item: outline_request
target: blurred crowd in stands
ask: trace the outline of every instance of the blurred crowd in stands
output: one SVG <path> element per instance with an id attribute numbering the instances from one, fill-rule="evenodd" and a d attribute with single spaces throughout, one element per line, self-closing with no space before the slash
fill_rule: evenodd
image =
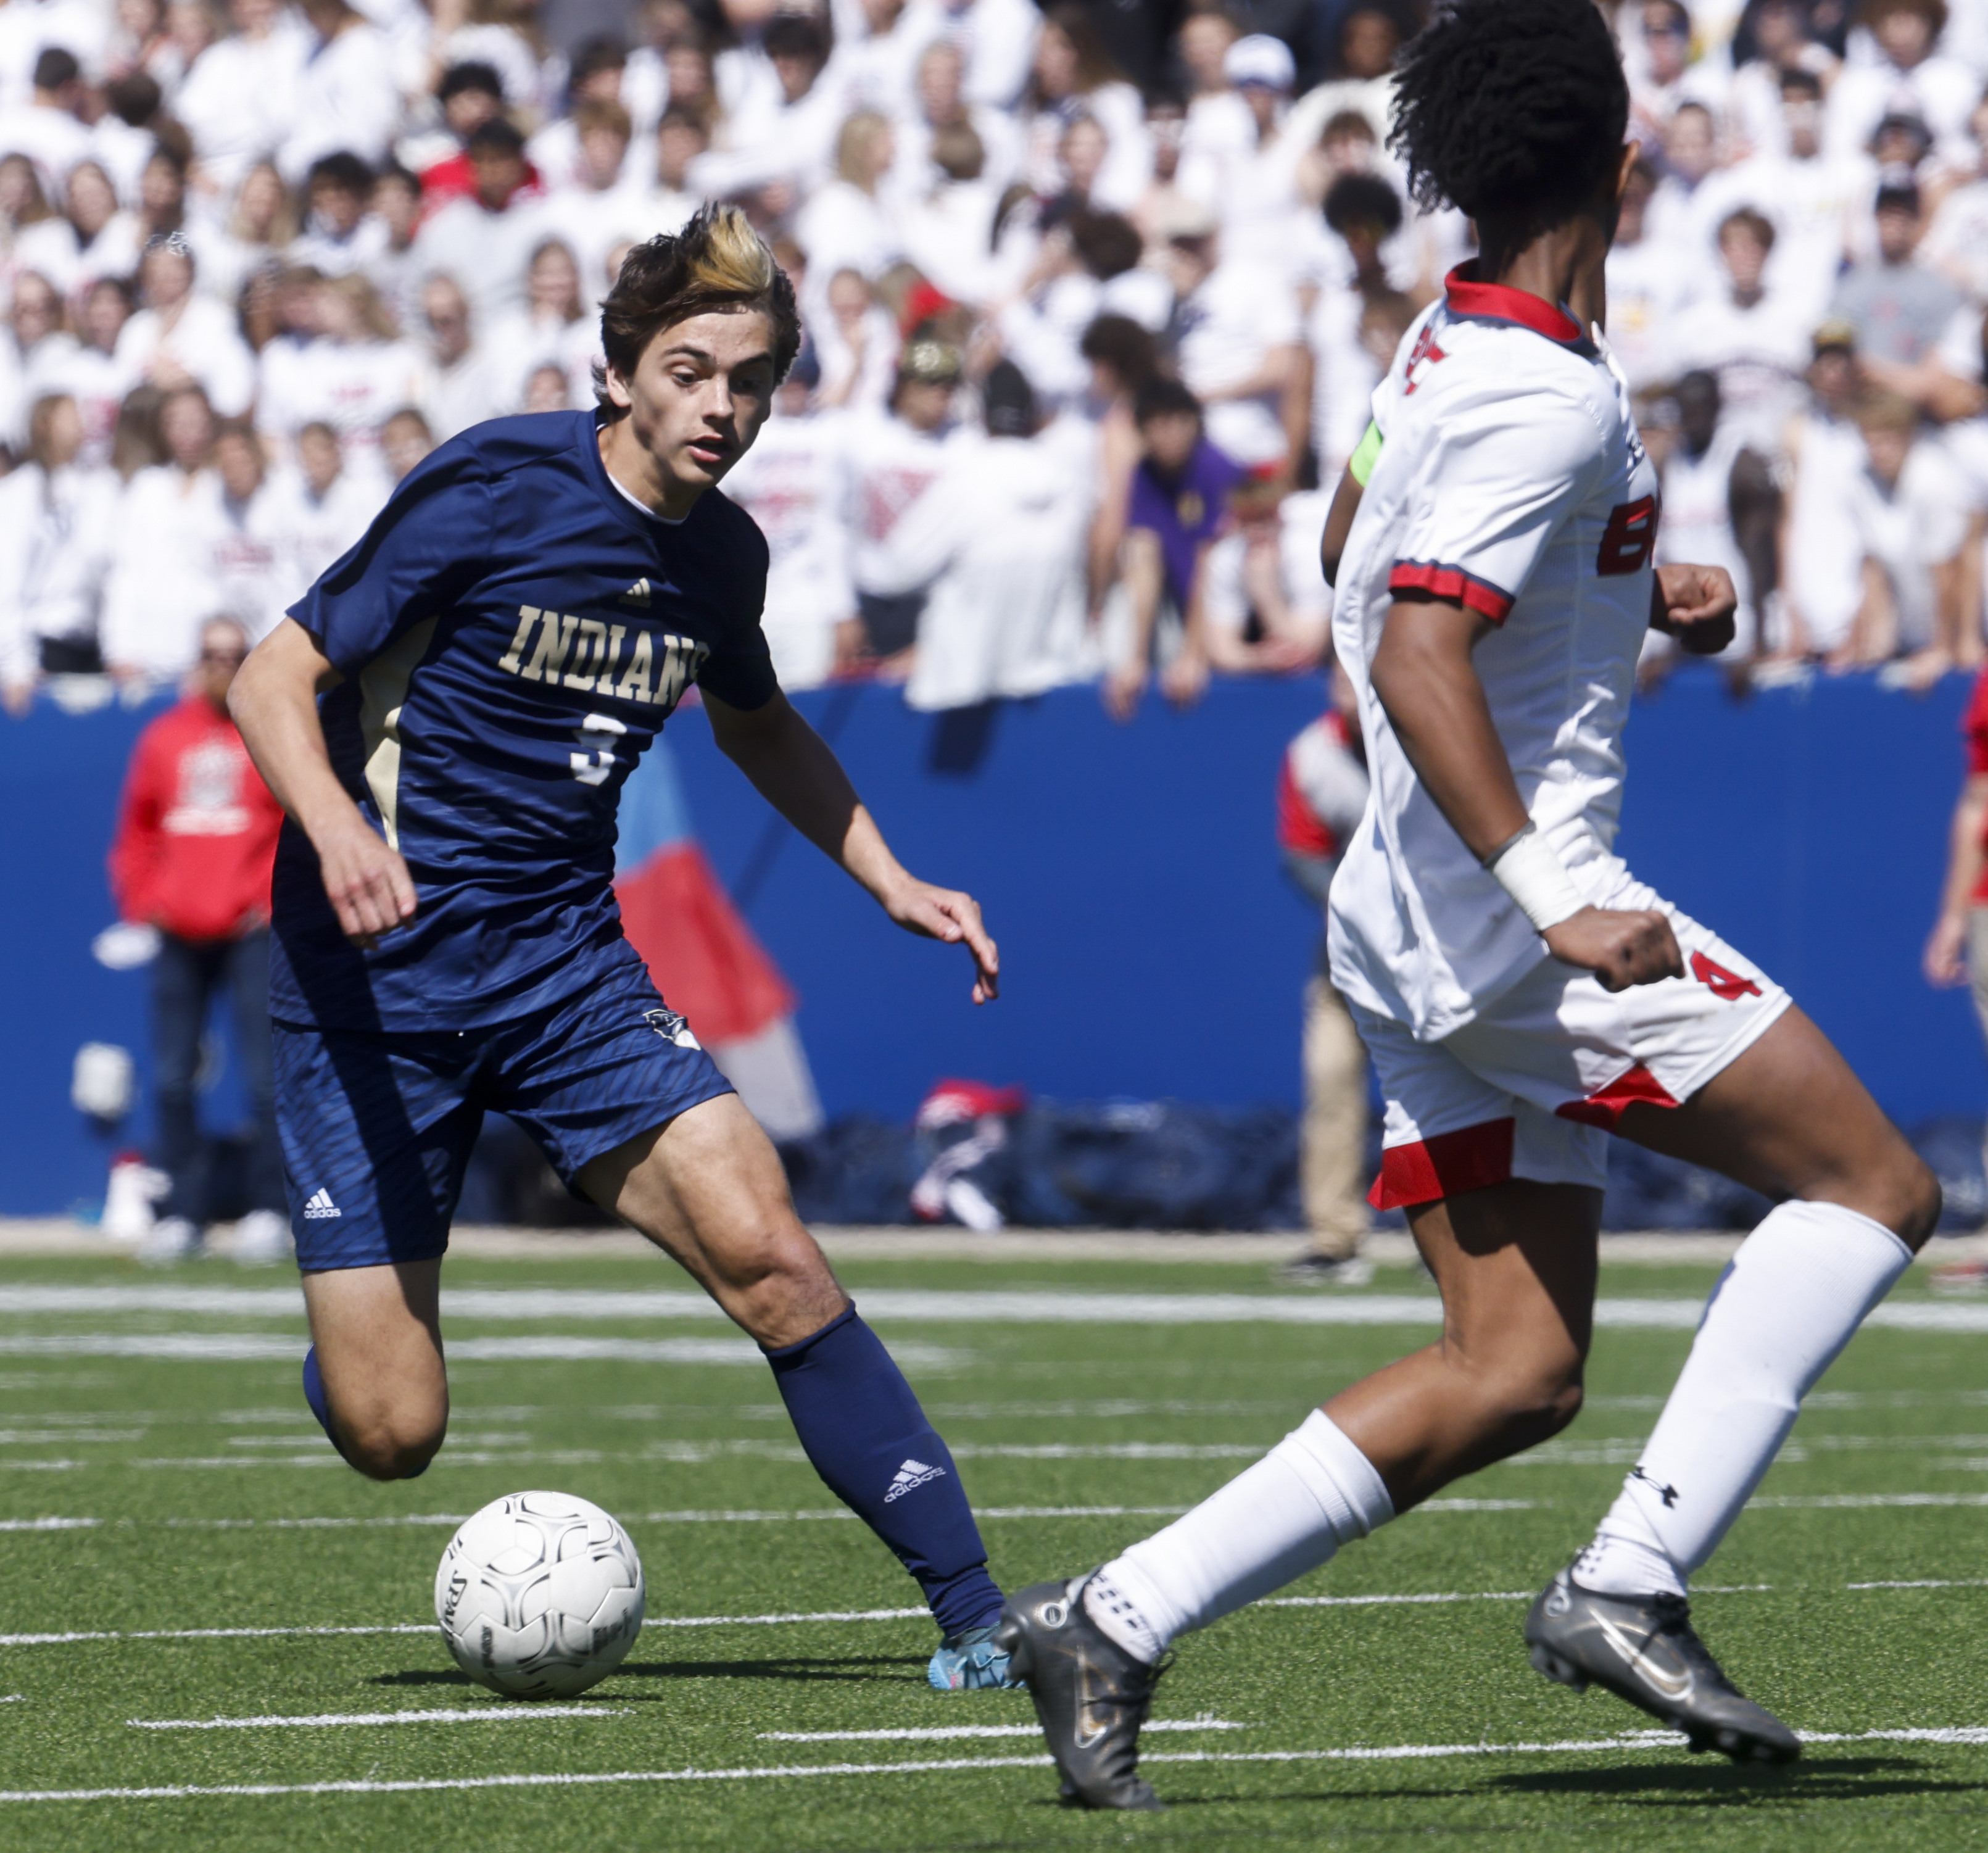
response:
<path id="1" fill-rule="evenodd" d="M 1418 0 L 3 0 L 0 19 L 0 696 L 19 713 L 40 689 L 75 705 L 178 681 L 218 615 L 261 636 L 433 445 L 485 418 L 590 404 L 600 301 L 630 244 L 677 227 L 706 198 L 742 202 L 797 282 L 809 338 L 765 435 L 725 485 L 766 529 L 773 553 L 766 623 L 786 685 L 882 675 L 934 709 L 1092 679 L 1122 716 L 1148 688 L 1192 702 L 1211 674 L 1302 673 L 1326 651 L 1330 596 L 1316 562 L 1325 502 L 1368 424 L 1369 394 L 1412 318 L 1472 248 L 1467 221 L 1413 205 L 1388 144 L 1391 64 L 1419 22 Z M 1988 447 L 1982 345 L 1988 264 L 1988 0 L 1622 0 L 1610 7 L 1631 79 L 1638 161 L 1609 270 L 1610 335 L 1664 473 L 1661 556 L 1728 563 L 1744 597 L 1735 678 L 1872 665 L 1913 684 L 1980 660 Z"/>

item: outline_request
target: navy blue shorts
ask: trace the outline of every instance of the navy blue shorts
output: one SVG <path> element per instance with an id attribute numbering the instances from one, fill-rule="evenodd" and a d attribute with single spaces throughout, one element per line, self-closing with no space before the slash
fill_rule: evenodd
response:
<path id="1" fill-rule="evenodd" d="M 298 1263 L 306 1273 L 434 1258 L 444 1253 L 468 1162 L 486 1109 L 505 1112 L 530 1133 L 567 1186 L 590 1159 L 731 1088 L 679 1015 L 668 1009 L 639 967 L 632 967 L 549 1009 L 505 1024 L 462 1032 L 367 1033 L 275 1023 L 273 1048 L 277 1114 Z"/>

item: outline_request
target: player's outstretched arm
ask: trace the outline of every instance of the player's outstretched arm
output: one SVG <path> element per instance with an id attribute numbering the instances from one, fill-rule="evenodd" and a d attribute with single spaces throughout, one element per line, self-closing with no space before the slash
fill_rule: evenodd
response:
<path id="1" fill-rule="evenodd" d="M 1504 870 L 1494 867 L 1530 832 L 1531 825 L 1472 658 L 1472 648 L 1493 628 L 1488 621 L 1450 600 L 1401 598 L 1391 607 L 1371 668 L 1371 685 L 1422 785 L 1474 855 L 1513 888 Z M 1556 919 L 1543 920 L 1527 907 L 1552 954 L 1565 962 L 1594 972 L 1611 991 L 1682 975 L 1682 958 L 1668 918 L 1655 911 L 1600 910 L 1574 898 Z M 1570 895 L 1571 885 L 1562 869 L 1557 880 Z"/>
<path id="2" fill-rule="evenodd" d="M 326 891 L 343 931 L 354 943 L 367 947 L 414 915 L 414 888 L 403 859 L 368 823 L 332 769 L 318 713 L 316 697 L 343 680 L 308 631 L 286 617 L 250 654 L 230 688 L 229 706 L 245 746 L 273 795 L 317 850 Z"/>
<path id="3" fill-rule="evenodd" d="M 978 903 L 969 895 L 917 880 L 898 862 L 830 748 L 778 691 L 764 706 L 750 711 L 732 707 L 705 691 L 702 698 L 718 744 L 773 807 L 874 897 L 891 918 L 910 932 L 949 943 L 965 943 L 974 959 L 977 974 L 972 994 L 975 1004 L 992 1001 L 999 993 L 999 950 L 985 929 Z"/>

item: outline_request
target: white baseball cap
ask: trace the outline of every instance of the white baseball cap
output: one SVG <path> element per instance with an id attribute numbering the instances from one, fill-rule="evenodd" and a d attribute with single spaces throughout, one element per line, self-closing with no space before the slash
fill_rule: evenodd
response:
<path id="1" fill-rule="evenodd" d="M 1283 40 L 1266 34 L 1252 34 L 1236 40 L 1224 56 L 1223 73 L 1227 80 L 1234 86 L 1254 85 L 1286 93 L 1293 86 L 1297 71 L 1293 56 Z"/>

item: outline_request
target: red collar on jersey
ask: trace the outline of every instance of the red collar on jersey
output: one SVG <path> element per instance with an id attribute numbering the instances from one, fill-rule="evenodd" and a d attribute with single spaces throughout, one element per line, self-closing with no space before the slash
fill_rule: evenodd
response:
<path id="1" fill-rule="evenodd" d="M 1475 278 L 1476 260 L 1469 260 L 1452 269 L 1445 280 L 1447 306 L 1453 314 L 1513 322 L 1565 346 L 1574 347 L 1584 344 L 1583 330 L 1568 313 L 1527 292 L 1507 286 L 1482 282 Z"/>

